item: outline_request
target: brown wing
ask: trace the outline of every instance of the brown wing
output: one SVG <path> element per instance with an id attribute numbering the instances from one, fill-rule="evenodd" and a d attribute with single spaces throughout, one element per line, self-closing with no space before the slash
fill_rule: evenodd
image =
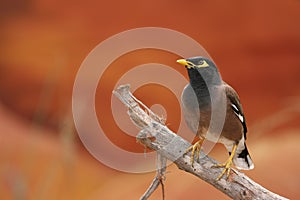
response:
<path id="1" fill-rule="evenodd" d="M 236 91 L 230 86 L 226 83 L 224 81 L 225 90 L 227 97 L 230 101 L 232 110 L 233 110 L 235 114 L 238 118 L 241 123 L 242 123 L 244 133 L 244 137 L 246 140 L 246 136 L 247 130 L 246 121 L 244 115 L 244 114 L 241 103 L 240 102 L 239 97 Z"/>

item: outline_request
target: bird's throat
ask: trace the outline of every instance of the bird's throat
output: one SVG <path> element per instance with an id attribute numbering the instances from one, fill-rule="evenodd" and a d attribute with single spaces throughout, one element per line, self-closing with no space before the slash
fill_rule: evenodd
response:
<path id="1" fill-rule="evenodd" d="M 199 107 L 200 108 L 210 107 L 211 103 L 210 93 L 208 88 L 205 82 L 203 81 L 204 82 L 195 81 L 191 80 L 190 83 L 197 99 Z"/>
<path id="2" fill-rule="evenodd" d="M 203 78 L 198 71 L 194 70 L 189 70 L 190 85 L 191 85 L 198 99 L 200 98 L 200 99 L 211 96 L 210 95 L 209 92 L 209 87 L 208 89 L 210 83 L 204 80 Z"/>

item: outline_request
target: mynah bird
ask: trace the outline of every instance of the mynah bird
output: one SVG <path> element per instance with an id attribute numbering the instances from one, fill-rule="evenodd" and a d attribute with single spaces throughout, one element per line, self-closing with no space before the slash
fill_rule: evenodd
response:
<path id="1" fill-rule="evenodd" d="M 232 164 L 238 169 L 245 170 L 249 170 L 254 168 L 254 166 L 245 143 L 247 130 L 246 122 L 241 104 L 237 93 L 233 88 L 223 81 L 217 67 L 210 59 L 203 57 L 194 57 L 190 58 L 177 60 L 177 62 L 185 66 L 190 80 L 183 90 L 181 99 L 183 112 L 185 120 L 188 126 L 196 135 L 200 139 L 193 145 L 187 149 L 187 153 L 191 151 L 191 164 L 193 165 L 195 158 L 199 160 L 200 149 L 202 144 L 205 139 L 224 144 L 224 145 L 229 153 L 229 159 L 223 164 L 216 165 L 213 167 L 220 167 L 224 168 L 222 172 L 216 180 L 220 180 L 224 175 L 229 176 Z M 221 92 L 224 92 L 225 108 L 224 122 L 221 130 L 219 134 L 211 132 L 210 131 L 209 127 L 212 114 L 212 102 L 219 101 Z M 218 107 L 213 110 L 218 113 Z"/>

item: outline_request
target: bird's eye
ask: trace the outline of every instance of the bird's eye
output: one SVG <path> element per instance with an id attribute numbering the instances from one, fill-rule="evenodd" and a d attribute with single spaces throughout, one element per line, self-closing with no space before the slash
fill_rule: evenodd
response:
<path id="1" fill-rule="evenodd" d="M 202 61 L 201 59 L 198 63 L 198 65 L 203 65 L 204 63 L 203 59 Z"/>

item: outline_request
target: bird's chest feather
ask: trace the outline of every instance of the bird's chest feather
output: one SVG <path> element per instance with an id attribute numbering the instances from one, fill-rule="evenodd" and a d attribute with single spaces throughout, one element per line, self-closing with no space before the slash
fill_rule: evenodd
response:
<path id="1" fill-rule="evenodd" d="M 216 105 L 216 101 L 217 103 L 221 98 L 217 95 L 215 95 L 215 91 L 219 89 L 214 87 L 211 91 L 211 96 L 208 96 L 199 98 L 195 93 L 192 87 L 188 84 L 183 91 L 181 100 L 182 102 L 182 107 L 185 120 L 188 126 L 195 134 L 200 135 L 205 135 L 207 132 L 211 124 L 212 112 L 212 105 Z M 215 106 L 214 110 L 214 114 L 217 114 L 222 113 L 222 109 L 221 111 L 222 106 Z M 211 140 L 215 140 L 215 137 L 213 133 L 209 135 L 211 135 Z"/>
<path id="2" fill-rule="evenodd" d="M 205 106 L 203 105 L 199 105 L 199 103 L 201 104 L 203 102 L 199 102 L 195 93 L 190 84 L 188 84 L 183 91 L 181 99 L 182 103 L 182 108 L 185 120 L 189 128 L 195 133 L 197 132 L 199 125 L 200 120 L 200 116 L 202 116 L 201 118 L 202 120 L 200 121 L 204 121 L 203 116 L 204 118 L 203 112 L 206 106 L 207 107 L 210 105 Z M 202 124 L 202 126 L 204 130 L 204 126 Z"/>

